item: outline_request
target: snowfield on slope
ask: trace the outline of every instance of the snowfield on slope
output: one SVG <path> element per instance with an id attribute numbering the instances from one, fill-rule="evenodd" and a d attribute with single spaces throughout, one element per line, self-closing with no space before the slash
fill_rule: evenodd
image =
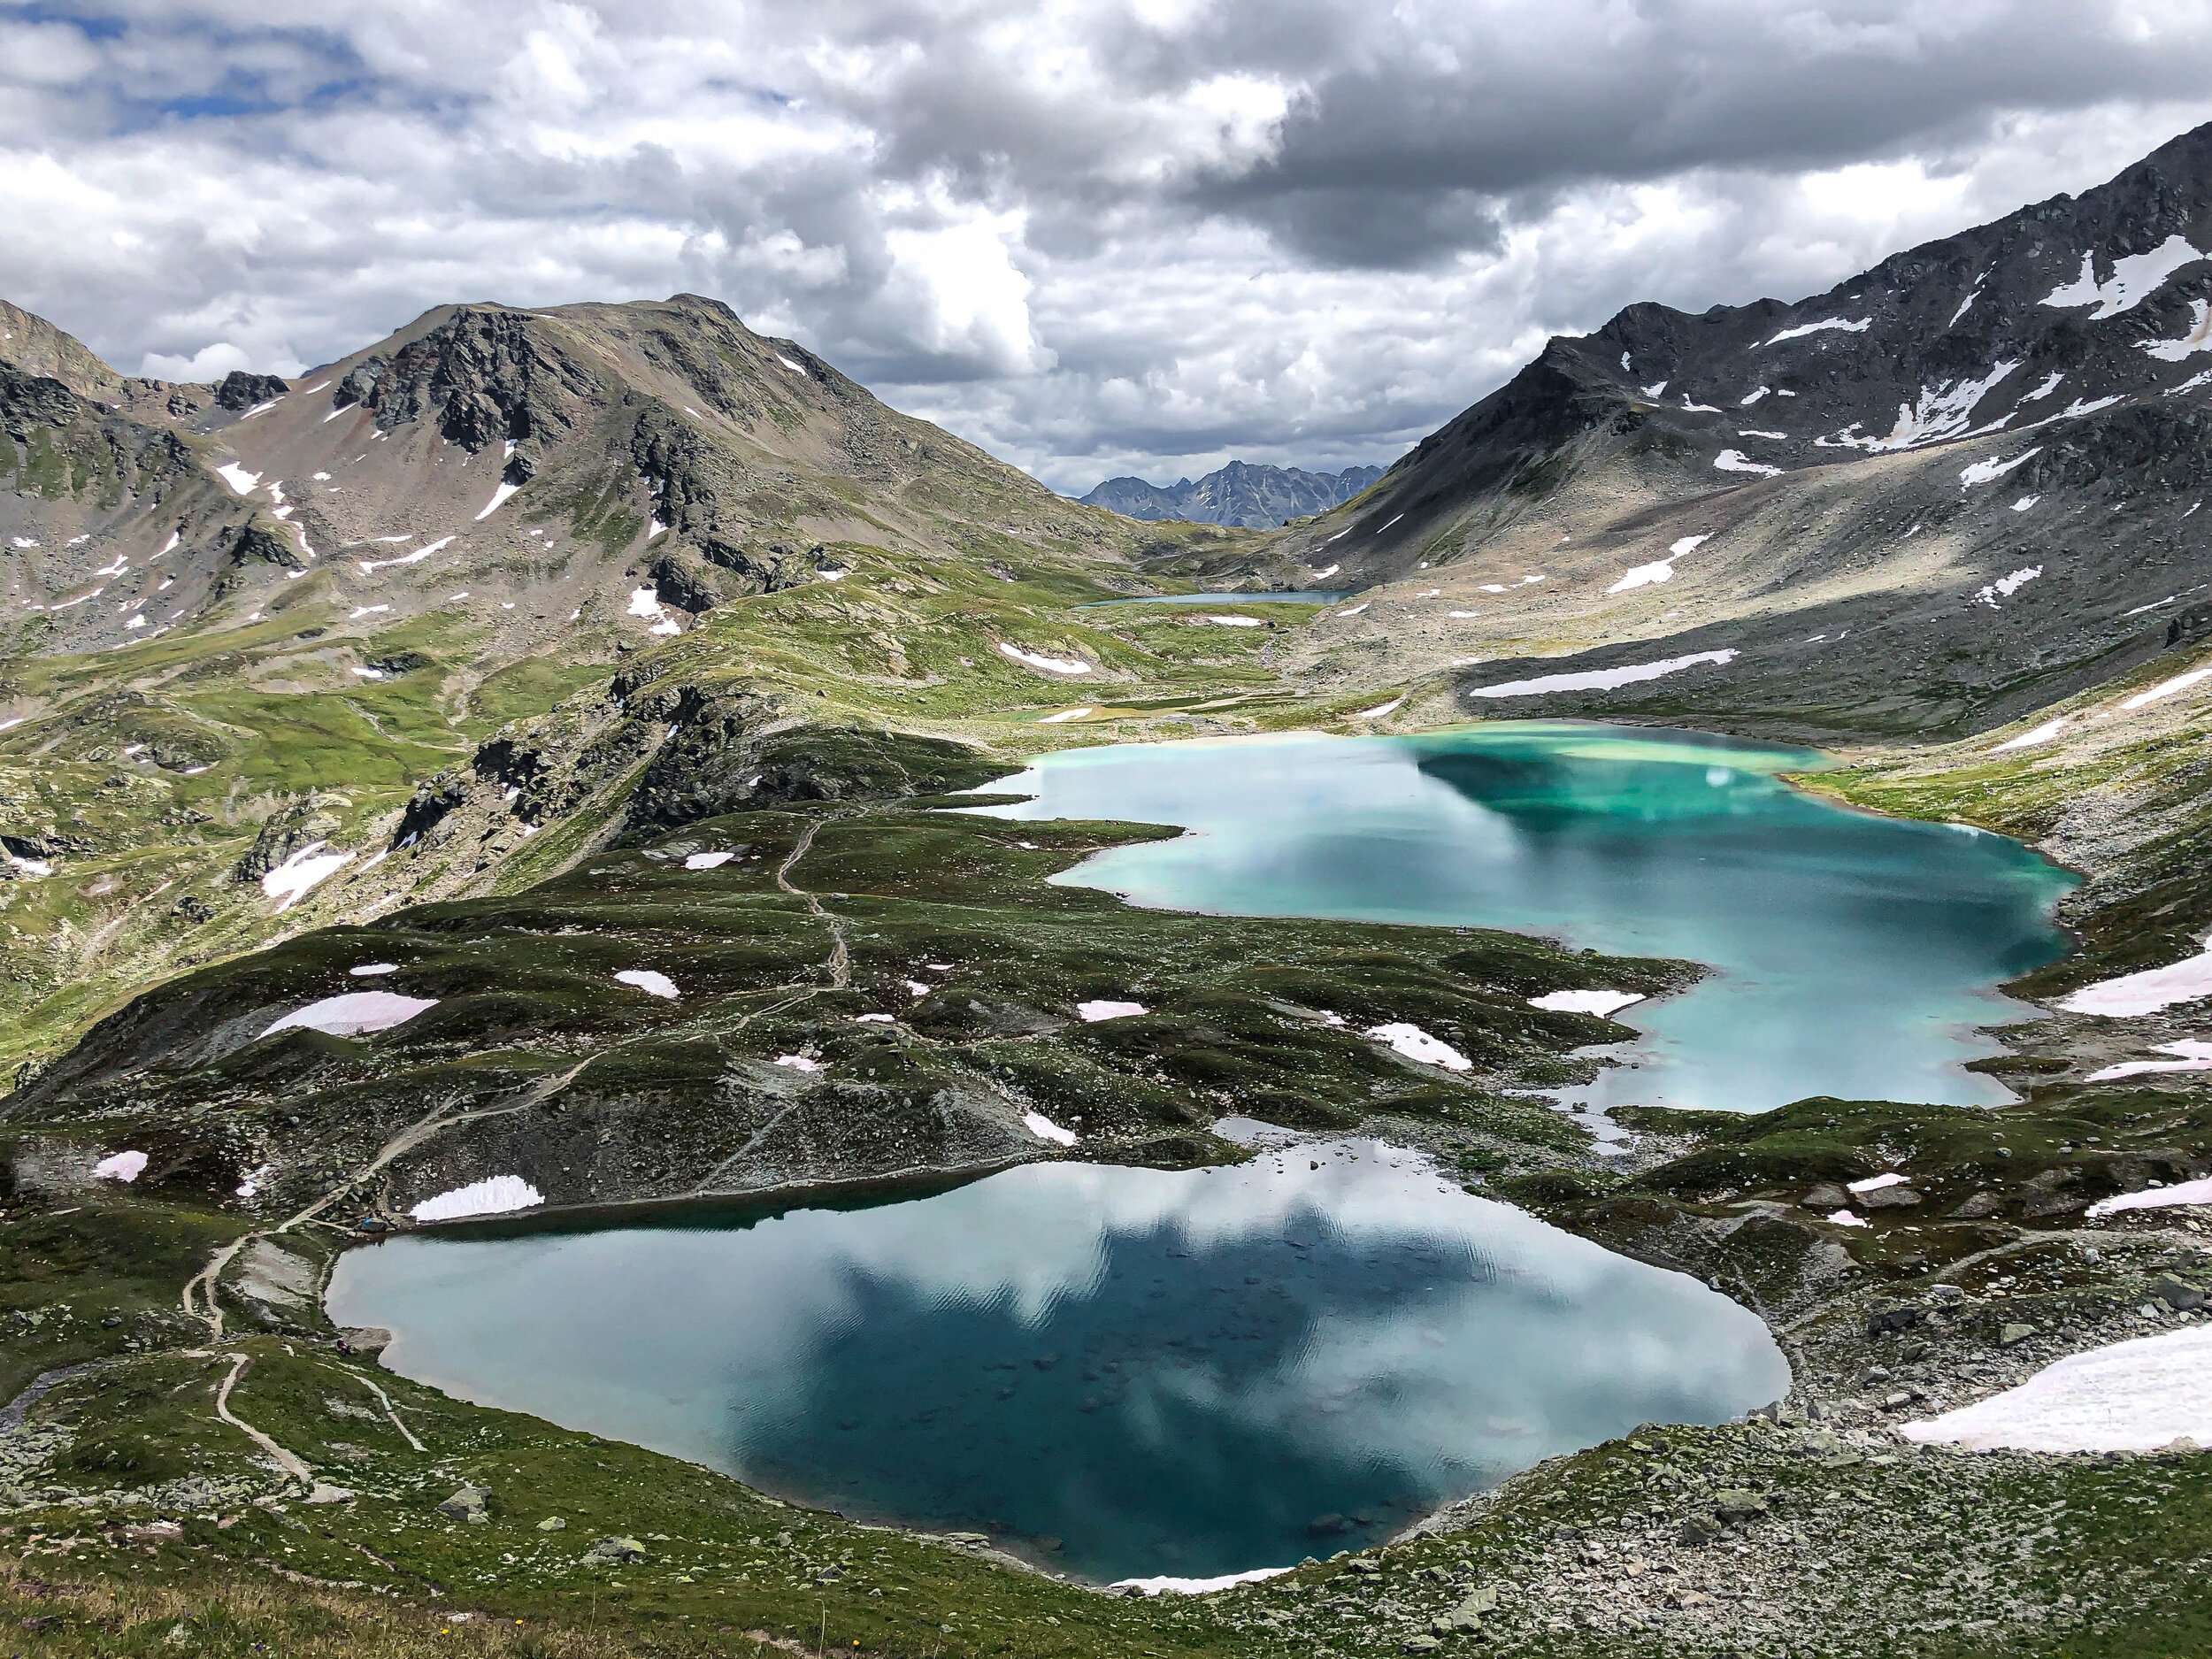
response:
<path id="1" fill-rule="evenodd" d="M 2212 1327 L 2198 1326 L 2155 1336 L 2130 1340 L 2061 1359 L 2014 1388 L 1928 1421 L 1901 1424 L 1899 1432 L 1916 1442 L 1953 1442 L 1976 1450 L 2002 1448 L 2049 1452 L 2149 1451 L 2184 1439 L 2212 1440 Z"/>
<path id="2" fill-rule="evenodd" d="M 1655 679 L 1703 664 L 1724 664 L 1733 661 L 1740 653 L 1732 648 L 1641 664 L 1545 676 L 1466 689 L 1469 697 L 1500 698 L 1587 689 L 1606 689 Z"/>

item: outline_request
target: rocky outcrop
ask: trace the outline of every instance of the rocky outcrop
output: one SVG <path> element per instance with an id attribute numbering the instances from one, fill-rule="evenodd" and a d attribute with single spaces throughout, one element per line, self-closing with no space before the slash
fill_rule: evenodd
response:
<path id="1" fill-rule="evenodd" d="M 284 396 L 288 389 L 286 382 L 276 376 L 234 370 L 227 376 L 215 390 L 214 401 L 220 408 L 242 411 Z"/>
<path id="2" fill-rule="evenodd" d="M 350 368 L 333 392 L 334 407 L 363 404 L 374 411 L 377 426 L 387 431 L 417 420 L 434 419 L 442 435 L 474 453 L 503 441 L 521 443 L 565 433 L 577 423 L 583 405 L 604 397 L 597 378 L 550 341 L 540 319 L 512 311 L 461 308 L 447 321 L 399 349 L 391 357 L 372 357 Z"/>

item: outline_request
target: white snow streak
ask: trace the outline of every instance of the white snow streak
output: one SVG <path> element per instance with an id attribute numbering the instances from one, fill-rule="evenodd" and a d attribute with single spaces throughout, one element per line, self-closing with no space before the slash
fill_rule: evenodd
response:
<path id="1" fill-rule="evenodd" d="M 2212 946 L 2207 946 L 2195 956 L 2162 967 L 2142 971 L 2085 987 L 2060 1000 L 2055 1006 L 2062 1010 L 2107 1018 L 2124 1018 L 2154 1013 L 2178 1004 L 2197 1001 L 2212 995 Z"/>
<path id="2" fill-rule="evenodd" d="M 1747 473 L 1764 477 L 1779 476 L 1781 468 L 1754 461 L 1739 449 L 1727 449 L 1716 457 L 1713 464 L 1716 469 L 1729 472 Z"/>
<path id="3" fill-rule="evenodd" d="M 654 996 L 666 1000 L 678 1000 L 680 993 L 673 982 L 665 975 L 657 971 L 644 970 L 626 970 L 613 975 L 617 981 L 634 987 Z"/>
<path id="4" fill-rule="evenodd" d="M 2212 677 L 2212 666 L 2193 670 L 2170 679 L 2124 700 L 2121 705 L 2123 710 L 2131 711 L 2177 694 Z"/>
<path id="5" fill-rule="evenodd" d="M 1079 659 L 1055 657 L 1029 650 L 1001 641 L 996 649 L 1010 659 L 1042 672 L 1065 675 L 1087 674 L 1094 672 L 1092 665 Z"/>
<path id="6" fill-rule="evenodd" d="M 1839 331 L 1856 334 L 1865 332 L 1870 326 L 1871 317 L 1854 321 L 1839 319 L 1825 319 L 1786 329 L 1753 349 L 1761 349 L 1825 331 Z"/>
<path id="7" fill-rule="evenodd" d="M 1077 1009 L 1079 1018 L 1087 1023 L 1141 1016 L 1148 1011 L 1146 1006 L 1137 1002 L 1106 999 L 1095 999 L 1079 1003 Z"/>
<path id="8" fill-rule="evenodd" d="M 2001 753 L 2038 746 L 2056 737 L 2067 725 L 2070 717 L 2061 716 L 1996 746 L 1989 753 Z"/>
<path id="9" fill-rule="evenodd" d="M 1970 465 L 1961 471 L 1960 478 L 1962 488 L 1970 488 L 1993 481 L 2039 452 L 2039 445 L 2007 459 L 1990 459 Z"/>
<path id="10" fill-rule="evenodd" d="M 1370 1028 L 1365 1034 L 1371 1040 L 1385 1043 L 1399 1054 L 1416 1062 L 1460 1072 L 1471 1069 L 1471 1062 L 1457 1050 L 1412 1023 L 1394 1022 Z"/>
<path id="11" fill-rule="evenodd" d="M 2016 570 L 1979 589 L 1974 597 L 1974 603 L 1997 608 L 1999 598 L 2008 598 L 2020 588 L 2042 575 L 2042 567 L 2039 565 Z"/>
<path id="12" fill-rule="evenodd" d="M 2100 320 L 2124 312 L 2157 290 L 2175 272 L 2206 257 L 2177 233 L 2151 251 L 2115 259 L 2112 278 L 2101 284 L 2094 280 L 2094 252 L 2083 254 L 2081 271 L 2075 281 L 2055 289 L 2041 303 L 2057 308 L 2095 305 L 2089 320 Z"/>
<path id="13" fill-rule="evenodd" d="M 1064 1147 L 1071 1147 L 1076 1144 L 1078 1138 L 1074 1133 L 1059 1125 L 1041 1113 L 1033 1110 L 1025 1114 L 1024 1123 L 1030 1132 L 1038 1138 Z"/>
<path id="14" fill-rule="evenodd" d="M 2124 1062 L 2093 1071 L 2086 1080 L 2091 1082 L 2111 1081 L 2134 1075 L 2174 1071 L 2188 1071 L 2212 1069 L 2212 1042 L 2196 1039 L 2183 1039 L 2175 1042 L 2153 1046 L 2153 1052 L 2177 1056 L 2175 1059 Z M 2092 1206 L 2089 1213 L 2093 1217 L 2116 1208 L 2123 1209 L 2150 1206 L 2108 1199 Z M 2212 1180 L 2183 1185 L 2201 1187 L 2212 1194 Z M 2170 1202 L 2194 1202 L 2187 1199 Z"/>
<path id="15" fill-rule="evenodd" d="M 384 991 L 365 991 L 340 994 L 307 1005 L 274 1021 L 261 1032 L 262 1038 L 289 1028 L 311 1029 L 338 1036 L 354 1036 L 384 1030 L 403 1023 L 436 1004 L 436 999 L 419 999 Z"/>
<path id="16" fill-rule="evenodd" d="M 496 1176 L 443 1193 L 414 1205 L 408 1213 L 418 1221 L 449 1220 L 474 1216 L 508 1213 L 544 1204 L 544 1197 L 532 1184 L 515 1175 Z"/>
<path id="17" fill-rule="evenodd" d="M 2200 298 L 2192 302 L 2193 319 L 2190 328 L 2177 340 L 2139 342 L 2141 349 L 2162 360 L 2177 363 L 2194 354 L 2212 351 L 2212 304 Z"/>
<path id="18" fill-rule="evenodd" d="M 496 487 L 491 500 L 475 517 L 477 522 L 487 518 L 521 488 L 520 485 L 502 481 Z"/>
<path id="19" fill-rule="evenodd" d="M 409 565 L 423 561 L 454 541 L 457 538 L 449 534 L 406 555 L 390 559 L 357 561 L 358 569 L 365 574 L 383 568 Z M 389 538 L 404 541 L 407 537 Z"/>
<path id="20" fill-rule="evenodd" d="M 1498 698 L 1586 689 L 1606 689 L 1651 680 L 1704 664 L 1726 664 L 1740 654 L 1732 648 L 1641 664 L 1566 673 L 1501 683 L 1491 687 L 1469 688 L 1466 695 L 1472 697 Z"/>
<path id="21" fill-rule="evenodd" d="M 241 496 L 248 495 L 259 484 L 261 475 L 247 472 L 238 464 L 231 462 L 215 469 L 216 472 Z"/>
<path id="22" fill-rule="evenodd" d="M 279 912 L 289 910 L 306 893 L 355 857 L 350 852 L 323 852 L 327 842 L 319 840 L 297 850 L 260 878 L 265 895 L 280 900 Z"/>
<path id="23" fill-rule="evenodd" d="M 1931 1420 L 1901 1425 L 1898 1432 L 1909 1440 L 1953 1442 L 1977 1449 L 2004 1448 L 2049 1452 L 2150 1451 L 2183 1439 L 2212 1439 L 2212 1327 L 2201 1326 L 2111 1344 L 2059 1360 L 2017 1386 Z"/>
<path id="24" fill-rule="evenodd" d="M 2179 1183 L 2169 1187 L 2147 1189 L 2105 1199 L 2091 1205 L 2085 1214 L 2092 1218 L 2129 1210 L 2166 1208 L 2212 1203 L 2212 1178 Z"/>
<path id="25" fill-rule="evenodd" d="M 1645 586 L 1670 580 L 1673 573 L 1672 564 L 1711 538 L 1708 534 L 1682 537 L 1671 544 L 1669 554 L 1665 559 L 1633 568 L 1607 590 L 1609 594 L 1617 594 Z"/>

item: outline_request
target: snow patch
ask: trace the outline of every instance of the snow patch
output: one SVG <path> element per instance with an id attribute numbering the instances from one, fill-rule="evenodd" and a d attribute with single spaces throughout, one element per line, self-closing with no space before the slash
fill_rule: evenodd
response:
<path id="1" fill-rule="evenodd" d="M 396 972 L 399 964 L 389 963 L 374 963 L 355 966 L 348 971 L 349 977 L 361 978 L 380 977 Z"/>
<path id="2" fill-rule="evenodd" d="M 1243 628 L 1248 628 L 1261 626 L 1259 618 L 1238 616 L 1212 615 L 1201 618 L 1205 622 L 1218 626 Z"/>
<path id="3" fill-rule="evenodd" d="M 1755 405 L 1763 399 L 1771 394 L 1772 388 L 1763 384 L 1751 393 L 1740 400 L 1738 406 L 1741 408 L 1747 408 Z"/>
<path id="4" fill-rule="evenodd" d="M 1367 601 L 1334 613 L 1339 618 L 1347 618 L 1359 615 L 1369 608 L 1372 602 Z"/>
<path id="5" fill-rule="evenodd" d="M 1415 1024 L 1394 1021 L 1371 1028 L 1364 1033 L 1369 1039 L 1384 1043 L 1401 1055 L 1417 1063 L 1457 1071 L 1471 1070 L 1471 1062 L 1454 1048 L 1429 1033 Z"/>
<path id="6" fill-rule="evenodd" d="M 1077 1010 L 1079 1018 L 1087 1023 L 1141 1016 L 1148 1011 L 1146 1006 L 1138 1002 L 1107 999 L 1095 999 L 1079 1002 Z"/>
<path id="7" fill-rule="evenodd" d="M 777 359 L 781 365 L 793 373 L 806 378 L 807 372 L 802 365 L 778 352 Z"/>
<path id="8" fill-rule="evenodd" d="M 215 468 L 216 472 L 241 496 L 248 495 L 259 483 L 262 475 L 248 472 L 241 465 L 234 462 Z"/>
<path id="9" fill-rule="evenodd" d="M 1406 701 L 1406 695 L 1402 695 L 1374 708 L 1355 713 L 1351 718 L 1363 720 L 1379 718 L 1394 711 Z"/>
<path id="10" fill-rule="evenodd" d="M 1978 301 L 1985 278 L 1978 279 L 1972 289 L 1956 309 L 1946 326 L 1955 326 L 1972 307 Z"/>
<path id="11" fill-rule="evenodd" d="M 2121 705 L 2122 710 L 2131 711 L 2177 694 L 2212 677 L 2212 666 L 2193 670 L 2177 676 L 2124 700 Z"/>
<path id="12" fill-rule="evenodd" d="M 355 857 L 351 852 L 324 852 L 326 842 L 319 840 L 297 850 L 262 876 L 260 884 L 265 895 L 280 900 L 279 913 L 288 910 L 307 893 Z"/>
<path id="13" fill-rule="evenodd" d="M 2153 1052 L 2181 1056 L 2174 1059 L 2125 1062 L 2099 1070 L 2087 1078 L 2090 1082 L 2110 1081 L 2134 1075 L 2171 1071 L 2188 1071 L 2212 1069 L 2212 1041 L 2185 1038 L 2171 1043 L 2153 1046 Z M 2104 1213 L 2108 1208 L 2133 1208 L 2145 1206 L 2108 1200 L 2092 1207 L 2091 1215 Z M 2201 1187 L 2212 1194 L 2212 1180 L 2183 1185 Z"/>
<path id="14" fill-rule="evenodd" d="M 2034 389 L 2024 395 L 2019 401 L 2024 403 L 2038 401 L 2050 396 L 2064 380 L 2065 376 L 2061 373 L 2052 373 Z"/>
<path id="15" fill-rule="evenodd" d="M 1084 718 L 1095 711 L 1090 705 L 1061 710 L 1052 715 L 1042 717 L 1036 724 L 1057 724 L 1065 723 Z"/>
<path id="16" fill-rule="evenodd" d="M 2092 1219 L 2124 1210 L 2212 1204 L 2212 1179 L 2203 1179 L 2118 1195 L 2092 1204 L 2085 1212 Z"/>
<path id="17" fill-rule="evenodd" d="M 1669 554 L 1665 559 L 1633 568 L 1607 590 L 1610 595 L 1669 580 L 1673 573 L 1672 564 L 1710 539 L 1709 534 L 1682 537 L 1671 544 Z"/>
<path id="18" fill-rule="evenodd" d="M 141 1150 L 125 1150 L 104 1158 L 94 1165 L 93 1179 L 112 1180 L 127 1184 L 133 1182 L 142 1173 L 149 1162 L 149 1155 Z"/>
<path id="19" fill-rule="evenodd" d="M 1990 482 L 2004 475 L 2039 452 L 2039 445 L 2009 458 L 1986 460 L 1972 464 L 1960 471 L 1961 487 L 1970 488 Z"/>
<path id="20" fill-rule="evenodd" d="M 2032 509 L 2040 499 L 2039 495 L 2029 495 L 2017 499 L 2011 504 L 2011 510 L 2016 512 L 2024 512 Z"/>
<path id="21" fill-rule="evenodd" d="M 1094 672 L 1092 665 L 1079 659 L 1056 657 L 1025 649 L 1005 641 L 999 641 L 997 650 L 1010 659 L 1045 672 L 1067 675 L 1087 674 Z"/>
<path id="22" fill-rule="evenodd" d="M 1836 331 L 1857 334 L 1865 332 L 1870 326 L 1871 317 L 1853 321 L 1841 319 L 1829 319 L 1786 329 L 1759 344 L 1755 349 L 1761 349 L 1825 331 Z"/>
<path id="23" fill-rule="evenodd" d="M 2179 363 L 2195 353 L 2212 352 L 2212 304 L 2200 298 L 2192 302 L 2193 321 L 2188 330 L 2177 340 L 2139 342 L 2140 349 L 2164 361 Z"/>
<path id="24" fill-rule="evenodd" d="M 1040 1139 L 1064 1147 L 1071 1147 L 1076 1144 L 1078 1137 L 1074 1133 L 1057 1125 L 1041 1113 L 1033 1110 L 1025 1114 L 1024 1124 L 1033 1135 Z"/>
<path id="25" fill-rule="evenodd" d="M 1290 1567 L 1256 1569 L 1210 1578 L 1177 1578 L 1165 1576 L 1125 1579 L 1114 1583 L 1109 1587 L 1116 1589 L 1136 1589 L 1151 1597 L 1164 1594 L 1203 1594 L 1276 1577 L 1294 1571 Z"/>
<path id="26" fill-rule="evenodd" d="M 1599 989 L 1561 990 L 1528 999 L 1529 1006 L 1549 1011 L 1572 1012 L 1607 1017 L 1619 1010 L 1645 999 L 1645 994 Z"/>
<path id="27" fill-rule="evenodd" d="M 380 1031 L 403 1024 L 436 1004 L 436 999 L 421 999 L 380 990 L 345 993 L 325 998 L 278 1018 L 259 1033 L 263 1038 L 289 1028 L 310 1029 L 337 1036 L 355 1036 Z"/>
<path id="28" fill-rule="evenodd" d="M 486 519 L 510 498 L 520 489 L 520 485 L 502 481 L 496 487 L 494 494 L 488 503 L 474 517 L 477 521 Z"/>
<path id="29" fill-rule="evenodd" d="M 434 541 L 407 555 L 387 560 L 356 561 L 362 573 L 371 573 L 380 568 L 411 565 L 428 558 L 456 540 L 456 536 L 449 535 Z M 403 541 L 411 538 L 403 536 L 392 538 L 375 538 L 380 541 L 389 540 Z"/>
<path id="30" fill-rule="evenodd" d="M 1470 697 L 1499 698 L 1586 689 L 1609 689 L 1651 680 L 1704 664 L 1725 664 L 1737 658 L 1740 651 L 1729 648 L 1642 664 L 1546 676 L 1466 690 Z"/>
<path id="31" fill-rule="evenodd" d="M 2008 598 L 2029 582 L 2038 579 L 2042 573 L 2042 565 L 2018 569 L 1980 588 L 1975 595 L 1973 603 L 1996 608 L 2001 598 Z"/>
<path id="32" fill-rule="evenodd" d="M 778 1066 L 810 1073 L 818 1072 L 823 1069 L 819 1063 L 804 1056 L 795 1055 L 785 1055 L 776 1058 L 772 1064 Z"/>
<path id="33" fill-rule="evenodd" d="M 691 854 L 684 860 L 684 868 L 688 871 L 702 871 L 718 868 L 735 857 L 736 853 L 729 851 L 711 851 Z"/>
<path id="34" fill-rule="evenodd" d="M 2048 1452 L 2150 1451 L 2181 1439 L 2212 1439 L 2212 1327 L 2201 1326 L 2111 1344 L 2059 1360 L 2017 1386 L 1932 1419 L 1899 1425 L 1899 1432 L 1913 1441 L 1956 1443 L 1975 1449 L 2005 1448 Z"/>
<path id="35" fill-rule="evenodd" d="M 2036 747 L 2056 737 L 2068 724 L 2070 717 L 2060 716 L 1994 747 L 1989 753 L 2001 753 Z"/>
<path id="36" fill-rule="evenodd" d="M 2078 989 L 2054 1004 L 2062 1010 L 2107 1018 L 2127 1018 L 2156 1012 L 2172 1006 L 2212 996 L 2212 946 L 2207 946 L 2195 956 L 2173 964 L 2121 976 Z"/>
<path id="37" fill-rule="evenodd" d="M 1868 1227 L 1872 1225 L 1847 1208 L 1831 1213 L 1825 1218 L 1830 1224 L 1848 1227 Z"/>
<path id="38" fill-rule="evenodd" d="M 1664 393 L 1669 381 L 1663 380 L 1658 382 L 1640 388 L 1643 396 L 1655 400 Z"/>
<path id="39" fill-rule="evenodd" d="M 2113 276 L 2101 284 L 2094 279 L 2094 252 L 2084 253 L 2080 273 L 2073 282 L 2055 288 L 2041 302 L 2044 305 L 2062 308 L 2095 305 L 2089 320 L 2102 320 L 2129 310 L 2157 290 L 2175 272 L 2207 257 L 2177 233 L 2152 250 L 2113 260 Z"/>
<path id="40" fill-rule="evenodd" d="M 1886 1172 L 1848 1183 L 1847 1190 L 1854 1194 L 1861 1194 L 1905 1184 L 1905 1176 L 1895 1172 Z"/>
<path id="41" fill-rule="evenodd" d="M 451 1220 L 473 1216 L 503 1214 L 544 1204 L 545 1198 L 532 1184 L 518 1177 L 503 1174 L 443 1193 L 414 1205 L 408 1213 L 418 1221 Z"/>
<path id="42" fill-rule="evenodd" d="M 669 1000 L 678 1000 L 680 994 L 672 979 L 659 972 L 649 970 L 626 970 L 618 972 L 613 976 L 617 981 L 630 986 L 655 997 Z"/>
<path id="43" fill-rule="evenodd" d="M 1728 472 L 1747 473 L 1763 477 L 1778 476 L 1782 469 L 1754 461 L 1739 449 L 1727 449 L 1716 457 L 1713 464 L 1716 469 Z"/>

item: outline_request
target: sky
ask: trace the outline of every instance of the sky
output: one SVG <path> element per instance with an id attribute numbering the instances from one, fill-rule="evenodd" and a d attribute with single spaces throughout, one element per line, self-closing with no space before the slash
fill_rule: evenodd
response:
<path id="1" fill-rule="evenodd" d="M 618 6 L 549 0 L 135 0 L 0 4 L 0 295 L 58 323 L 127 373 L 208 380 L 239 366 L 285 375 L 364 347 L 436 303 L 486 299 L 530 306 L 696 292 L 726 300 L 758 332 L 796 339 L 879 393 L 1074 494 L 1120 472 L 1169 482 L 1235 458 L 1325 468 L 1387 462 L 1525 363 L 1551 334 L 1583 333 L 1639 298 L 1690 309 L 1817 293 L 1893 250 L 2095 182 L 2212 115 L 2212 6 L 2192 0 L 629 0 Z"/>

